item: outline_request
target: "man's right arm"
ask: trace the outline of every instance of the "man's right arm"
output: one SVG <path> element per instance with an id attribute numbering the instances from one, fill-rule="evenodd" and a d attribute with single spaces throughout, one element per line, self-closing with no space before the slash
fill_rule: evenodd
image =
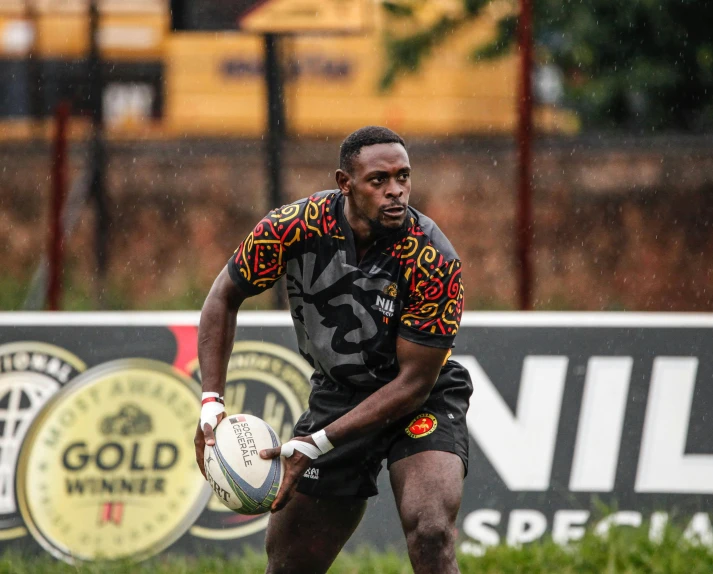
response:
<path id="1" fill-rule="evenodd" d="M 216 392 L 220 397 L 224 394 L 228 361 L 234 344 L 237 312 L 245 296 L 230 277 L 227 265 L 215 280 L 204 303 L 200 318 L 198 340 L 198 354 L 203 392 Z M 215 442 L 213 430 L 207 423 L 202 429 L 199 421 L 195 438 L 196 460 L 201 471 L 205 477 L 203 454 L 206 443 L 212 446 Z M 219 415 L 218 422 L 223 418 Z"/>
<path id="2" fill-rule="evenodd" d="M 309 201 L 303 200 L 271 211 L 253 229 L 232 255 L 227 265 L 217 277 L 204 303 L 199 324 L 198 353 L 203 393 L 210 392 L 222 396 L 225 389 L 228 362 L 234 343 L 237 312 L 243 301 L 272 287 L 286 271 L 286 264 L 302 248 L 300 243 L 305 236 L 306 223 L 303 215 Z M 215 445 L 213 429 L 226 413 L 214 402 L 208 402 L 201 410 L 207 415 L 203 420 L 203 425 L 199 422 L 195 438 L 196 457 L 199 468 L 205 477 L 203 457 L 205 445 Z M 205 424 L 205 418 L 209 418 L 213 425 Z M 214 401 L 215 397 L 208 397 L 205 401 Z"/>
<path id="3" fill-rule="evenodd" d="M 213 391 L 222 395 L 224 391 L 226 374 L 228 361 L 234 344 L 237 312 L 245 297 L 230 277 L 226 265 L 220 273 L 214 282 L 203 305 L 200 318 L 198 338 L 198 352 L 203 392 Z"/>

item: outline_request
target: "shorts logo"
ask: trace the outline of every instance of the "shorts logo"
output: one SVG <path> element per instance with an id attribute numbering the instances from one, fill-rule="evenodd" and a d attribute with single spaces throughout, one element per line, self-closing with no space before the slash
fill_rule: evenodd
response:
<path id="1" fill-rule="evenodd" d="M 319 469 L 317 468 L 308 468 L 304 474 L 303 476 L 306 478 L 317 480 L 319 479 Z"/>
<path id="2" fill-rule="evenodd" d="M 421 438 L 430 434 L 436 430 L 438 422 L 434 415 L 427 413 L 422 413 L 413 420 L 405 430 L 407 435 L 412 438 Z"/>

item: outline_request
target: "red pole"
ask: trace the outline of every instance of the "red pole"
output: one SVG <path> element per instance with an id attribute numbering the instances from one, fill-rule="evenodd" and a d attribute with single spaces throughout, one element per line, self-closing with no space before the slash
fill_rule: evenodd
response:
<path id="1" fill-rule="evenodd" d="M 531 253 L 533 228 L 532 223 L 532 201 L 531 178 L 532 146 L 532 84 L 531 86 L 533 51 L 532 16 L 532 0 L 520 0 L 520 14 L 518 32 L 520 55 L 520 75 L 518 99 L 518 122 L 517 135 L 518 157 L 518 198 L 516 215 L 519 300 L 520 310 L 532 310 L 532 272 Z"/>
<path id="2" fill-rule="evenodd" d="M 47 297 L 48 310 L 55 311 L 60 309 L 61 291 L 61 278 L 63 259 L 63 239 L 62 214 L 67 184 L 67 130 L 70 107 L 67 102 L 59 102 L 55 112 L 55 126 L 56 130 L 53 144 L 52 167 L 52 188 L 50 212 L 50 222 L 48 240 L 48 261 L 49 271 Z"/>

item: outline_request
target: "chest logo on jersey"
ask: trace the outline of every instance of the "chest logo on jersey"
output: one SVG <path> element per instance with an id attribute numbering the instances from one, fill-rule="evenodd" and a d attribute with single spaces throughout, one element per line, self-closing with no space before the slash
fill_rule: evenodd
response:
<path id="1" fill-rule="evenodd" d="M 398 294 L 398 290 L 395 283 L 392 283 L 383 288 L 383 295 L 377 295 L 375 307 L 382 313 L 384 317 L 383 322 L 388 324 L 390 318 L 394 315 L 396 307 L 395 300 Z"/>
<path id="2" fill-rule="evenodd" d="M 386 319 L 390 318 L 394 315 L 395 307 L 395 303 L 393 299 L 391 299 L 377 295 L 376 302 L 376 306 L 379 311 L 383 314 Z"/>

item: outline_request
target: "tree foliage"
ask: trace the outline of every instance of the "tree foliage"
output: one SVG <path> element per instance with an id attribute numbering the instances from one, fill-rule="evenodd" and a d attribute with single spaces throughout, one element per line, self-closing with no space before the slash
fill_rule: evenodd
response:
<path id="1" fill-rule="evenodd" d="M 705 0 L 630 0 L 623 2 L 608 0 L 533 0 L 534 22 L 537 64 L 554 64 L 563 72 L 565 87 L 565 104 L 578 111 L 585 125 L 599 127 L 617 127 L 647 129 L 677 129 L 697 131 L 713 127 L 713 34 L 710 29 L 713 18 L 713 2 Z M 489 2 L 510 3 L 514 15 L 517 10 L 517 0 L 462 0 L 462 8 L 456 15 L 451 11 L 425 26 L 414 25 L 415 31 L 399 36 L 386 33 L 388 64 L 382 78 L 382 86 L 388 88 L 399 74 L 415 71 L 436 45 L 481 14 Z M 474 46 L 472 58 L 476 60 L 496 57 L 514 48 L 517 19 L 516 15 L 499 20 L 497 38 L 486 46 Z M 391 22 L 414 20 L 417 12 L 426 3 L 440 0 L 404 0 L 384 3 Z"/>

